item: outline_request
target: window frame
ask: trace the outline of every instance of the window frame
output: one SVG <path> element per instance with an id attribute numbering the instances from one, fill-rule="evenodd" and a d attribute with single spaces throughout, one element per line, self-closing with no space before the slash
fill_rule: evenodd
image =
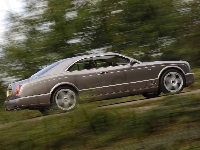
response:
<path id="1" fill-rule="evenodd" d="M 121 57 L 125 59 L 128 59 L 129 60 L 129 64 L 132 62 L 130 61 L 135 61 L 139 64 L 141 64 L 141 62 L 137 60 L 123 55 L 117 54 L 110 54 L 108 55 L 100 55 L 94 56 L 86 57 L 79 59 L 74 62 L 68 67 L 67 68 L 65 71 L 68 72 L 72 72 L 74 71 L 69 71 L 69 70 L 72 66 L 78 62 L 83 60 L 86 59 L 91 59 L 95 65 L 96 65 L 95 59 L 93 58 L 108 56 L 116 56 Z M 97 66 L 94 66 L 96 67 L 91 69 L 98 69 Z M 76 70 L 79 71 L 83 71 L 81 70 Z M 110 67 L 114 67 L 116 66 L 112 66 Z M 105 68 L 107 68 L 106 66 Z M 86 70 L 85 68 L 84 70 Z M 89 70 L 91 70 L 90 68 Z"/>
<path id="2" fill-rule="evenodd" d="M 66 72 L 70 72 L 79 71 L 87 70 L 96 69 L 96 65 L 93 59 L 93 57 L 85 57 L 87 58 L 83 58 L 76 61 L 69 66 L 66 70 Z M 89 61 L 87 62 L 92 61 L 95 66 L 94 68 L 88 69 L 84 69 L 80 70 L 80 65 L 79 67 L 78 62 L 80 62 L 84 60 L 85 59 L 86 59 L 85 62 Z M 70 69 L 75 65 L 77 65 L 78 70 L 70 71 Z M 91 60 L 90 61 L 90 59 L 91 59 Z"/>

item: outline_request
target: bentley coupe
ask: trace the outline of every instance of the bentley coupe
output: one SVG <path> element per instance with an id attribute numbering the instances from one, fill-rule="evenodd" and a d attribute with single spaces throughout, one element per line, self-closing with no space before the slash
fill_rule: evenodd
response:
<path id="1" fill-rule="evenodd" d="M 141 62 L 135 59 L 116 53 L 107 52 L 107 53 L 93 54 L 64 59 L 54 63 L 46 67 L 33 75 L 29 78 L 24 80 L 12 83 L 7 87 L 7 99 L 5 102 L 6 110 L 35 109 L 43 113 L 52 108 L 67 111 L 72 109 L 77 105 L 77 101 L 81 101 L 81 93 L 88 92 L 89 99 L 93 101 L 98 100 L 115 98 L 133 95 L 141 94 L 147 98 L 152 98 L 158 96 L 161 92 L 166 93 L 178 93 L 182 91 L 184 87 L 186 87 L 194 83 L 194 75 L 191 71 L 189 63 L 185 61 L 165 61 L 145 62 Z"/>

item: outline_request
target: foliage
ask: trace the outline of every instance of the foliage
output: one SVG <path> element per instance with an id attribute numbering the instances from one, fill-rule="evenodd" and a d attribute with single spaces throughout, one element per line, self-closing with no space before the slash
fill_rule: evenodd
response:
<path id="1" fill-rule="evenodd" d="M 6 42 L 2 45 L 4 56 L 1 61 L 0 67 L 5 76 L 12 76 L 15 78 L 23 79 L 28 77 L 46 65 L 63 58 L 70 57 L 86 53 L 94 53 L 104 51 L 112 51 L 122 53 L 141 60 L 141 61 L 162 60 L 187 60 L 193 65 L 199 65 L 199 35 L 200 31 L 199 24 L 200 9 L 198 1 L 183 2 L 182 0 L 175 1 L 173 0 L 160 1 L 152 0 L 111 0 L 89 1 L 42 0 L 25 0 L 24 14 L 17 14 L 9 13 L 7 18 L 9 26 L 4 38 Z"/>
<path id="2" fill-rule="evenodd" d="M 199 5 L 200 5 L 198 1 L 194 0 L 194 1 L 187 3 L 180 1 L 175 2 L 174 5 L 176 9 L 177 17 L 176 26 L 178 26 L 178 30 L 176 32 L 176 41 L 171 45 L 170 45 L 164 49 L 164 54 L 162 55 L 162 59 L 167 60 L 184 60 L 188 61 L 194 66 L 199 66 L 200 55 L 199 50 L 199 34 L 200 30 L 199 21 L 199 16 L 200 12 Z"/>
<path id="3" fill-rule="evenodd" d="M 163 148 L 168 149 L 194 148 L 198 149 L 200 145 L 199 140 L 199 130 L 200 132 L 199 123 L 200 117 L 198 112 L 200 107 L 199 98 L 199 94 L 192 94 L 194 95 L 179 96 L 171 96 L 155 104 L 156 107 L 139 112 L 130 106 L 124 106 L 106 109 L 107 108 L 102 108 L 96 109 L 96 106 L 91 104 L 81 104 L 73 111 L 63 114 L 59 114 L 32 120 L 29 120 L 17 122 L 12 122 L 12 120 L 8 120 L 7 124 L 0 126 L 0 130 L 2 134 L 0 138 L 0 144 L 2 149 L 79 149 L 159 149 Z M 8 113 L 4 118 L 11 116 Z M 23 115 L 24 119 L 26 117 L 24 113 Z M 31 113 L 29 115 L 33 117 Z"/>
<path id="4" fill-rule="evenodd" d="M 5 101 L 6 97 L 6 93 L 5 86 L 4 86 L 2 81 L 0 81 L 0 109 L 2 105 L 1 104 Z"/>
<path id="5" fill-rule="evenodd" d="M 0 66 L 1 76 L 19 79 L 27 78 L 44 66 L 60 59 L 86 53 L 93 53 L 105 51 L 112 51 L 122 53 L 141 60 L 141 61 L 160 60 L 187 60 L 194 66 L 198 66 L 200 58 L 199 46 L 200 22 L 200 4 L 198 0 L 194 0 L 189 2 L 183 2 L 183 0 L 167 0 L 163 1 L 151 0 L 101 0 L 93 1 L 87 0 L 83 1 L 47 0 L 24 0 L 25 6 L 23 14 L 14 14 L 10 12 L 7 16 L 8 24 L 8 29 L 4 37 L 5 42 L 2 46 L 4 57 L 0 58 Z M 154 145 L 149 145 L 152 141 L 152 136 L 162 137 L 160 133 L 164 134 L 170 131 L 170 136 L 189 131 L 187 122 L 191 122 L 197 134 L 199 131 L 199 102 L 199 95 L 179 97 L 173 97 L 168 98 L 166 103 L 158 106 L 160 107 L 138 115 L 129 107 L 117 109 L 103 110 L 93 110 L 90 106 L 61 116 L 53 116 L 42 120 L 12 123 L 7 126 L 0 125 L 1 134 L 0 143 L 1 148 L 7 147 L 7 149 L 34 149 L 48 149 L 52 148 L 77 149 L 93 149 L 114 147 L 117 149 L 144 149 L 145 145 L 143 139 L 147 141 L 148 146 L 152 146 L 152 149 L 171 148 L 175 147 L 178 149 L 187 146 L 188 138 L 192 139 L 185 134 L 177 137 L 180 141 L 173 141 L 167 137 Z M 37 117 L 40 113 L 26 110 L 21 112 L 1 112 L 0 122 L 4 123 Z M 0 84 L 0 101 L 2 105 L 5 98 L 5 88 L 2 81 Z M 195 145 L 189 145 L 188 149 L 196 148 L 195 142 L 191 141 Z M 200 83 L 195 83 L 192 88 L 198 88 Z M 199 71 L 195 69 L 198 81 L 199 79 Z M 199 148 L 199 142 L 196 147 Z"/>

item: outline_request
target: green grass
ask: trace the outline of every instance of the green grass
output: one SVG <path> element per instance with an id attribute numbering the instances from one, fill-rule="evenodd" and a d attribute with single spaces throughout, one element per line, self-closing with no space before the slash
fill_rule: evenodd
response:
<path id="1" fill-rule="evenodd" d="M 38 111 L 33 110 L 29 110 L 13 111 L 7 111 L 3 110 L 6 109 L 2 106 L 1 108 L 0 106 L 0 124 L 3 124 L 13 122 L 24 120 L 25 120 L 41 116 L 43 115 Z"/>
<path id="2" fill-rule="evenodd" d="M 47 117 L 43 119 L 38 120 L 12 123 L 0 128 L 1 137 L 0 138 L 0 147 L 6 149 L 83 149 L 114 149 L 118 150 L 125 149 L 153 149 L 151 150 L 160 149 L 200 149 L 200 101 L 199 103 L 200 94 L 194 94 L 196 95 L 180 96 L 172 96 L 166 97 L 163 101 L 158 103 L 158 106 L 152 109 L 142 112 L 138 114 L 129 106 L 101 109 L 96 109 L 93 104 L 80 104 L 74 111 L 54 116 Z"/>

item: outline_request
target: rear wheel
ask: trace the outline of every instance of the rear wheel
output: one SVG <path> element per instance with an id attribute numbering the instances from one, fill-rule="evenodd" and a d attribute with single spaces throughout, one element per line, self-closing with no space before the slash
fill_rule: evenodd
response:
<path id="1" fill-rule="evenodd" d="M 55 90 L 52 95 L 51 100 L 51 106 L 48 108 L 43 108 L 39 110 L 41 113 L 45 115 L 58 112 L 68 111 L 72 109 L 76 106 L 78 94 L 77 93 L 73 88 L 66 86 L 62 86 L 64 87 L 60 87 Z"/>
<path id="2" fill-rule="evenodd" d="M 65 111 L 68 110 L 70 110 L 74 108 L 76 104 L 77 99 L 76 98 L 76 93 L 72 88 L 66 87 L 60 87 L 62 88 L 58 88 L 55 92 L 52 97 L 52 102 L 55 103 L 58 108 Z"/>
<path id="3" fill-rule="evenodd" d="M 178 93 L 182 91 L 184 86 L 185 82 L 183 74 L 179 71 L 175 69 L 171 69 L 167 71 L 162 75 L 160 82 L 160 87 L 162 92 L 165 93 Z"/>

